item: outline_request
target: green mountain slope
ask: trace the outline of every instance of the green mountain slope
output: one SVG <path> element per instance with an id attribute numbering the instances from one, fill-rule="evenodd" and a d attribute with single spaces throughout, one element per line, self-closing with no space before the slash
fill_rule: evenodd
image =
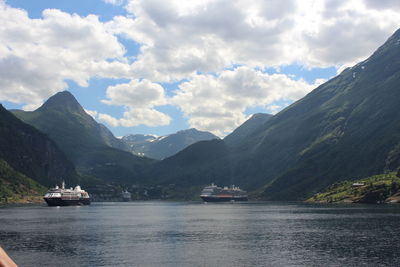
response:
<path id="1" fill-rule="evenodd" d="M 177 185 L 179 187 L 187 187 L 203 185 L 213 182 L 222 183 L 230 182 L 230 177 L 225 174 L 231 168 L 229 160 L 226 156 L 229 155 L 229 151 L 225 143 L 222 140 L 216 139 L 214 140 L 198 142 L 188 147 L 175 155 L 155 164 L 147 175 L 153 178 L 153 182 L 158 185 L 173 184 Z"/>
<path id="2" fill-rule="evenodd" d="M 98 123 L 89 115 L 87 114 L 77 101 L 68 91 L 58 93 L 50 98 L 39 108 L 32 112 L 14 111 L 14 114 L 25 122 L 35 127 L 41 131 L 49 135 L 74 163 L 81 174 L 93 176 L 104 180 L 116 182 L 136 182 L 144 180 L 142 173 L 144 167 L 151 163 L 152 160 L 135 156 L 127 152 L 120 149 L 126 149 L 126 145 L 120 140 L 114 137 L 110 131 L 105 126 Z"/>
<path id="3" fill-rule="evenodd" d="M 60 145 L 66 153 L 74 158 L 79 155 L 79 150 L 74 149 L 76 145 L 82 145 L 87 147 L 108 146 L 119 149 L 125 149 L 126 147 L 122 141 L 114 137 L 113 135 L 105 126 L 98 123 L 89 115 L 84 110 L 71 93 L 66 91 L 58 93 L 51 97 L 39 108 L 32 112 L 27 112 L 16 110 L 12 111 L 17 117 L 39 129 L 43 132 L 47 134 Z"/>
<path id="4" fill-rule="evenodd" d="M 217 139 L 198 142 L 189 146 L 176 154 L 153 165 L 150 171 L 147 175 L 152 178 L 155 183 L 161 185 L 173 184 L 176 191 L 187 191 L 197 196 L 204 185 L 215 183 L 219 185 L 238 185 L 246 189 L 253 189 L 251 180 L 243 180 L 237 174 L 237 170 L 242 167 L 235 164 L 239 156 L 232 152 L 232 147 L 238 146 L 242 142 L 257 129 L 263 125 L 272 115 L 259 113 L 254 115 L 223 140 Z"/>
<path id="5" fill-rule="evenodd" d="M 354 181 L 344 181 L 331 185 L 324 191 L 313 196 L 308 200 L 309 202 L 332 203 L 400 203 L 400 178 L 393 173 L 387 173 L 389 174 L 378 175 Z"/>
<path id="6" fill-rule="evenodd" d="M 400 110 L 397 105 L 400 98 L 400 31 L 398 31 L 368 59 L 344 71 L 336 77 L 322 85 L 305 97 L 269 120 L 261 130 L 248 141 L 246 149 L 254 160 L 251 164 L 256 171 L 243 175 L 244 180 L 256 177 L 270 183 L 263 194 L 266 199 L 303 199 L 334 182 L 354 177 L 364 177 L 394 170 L 400 165 Z"/>
<path id="7" fill-rule="evenodd" d="M 69 184 L 73 184 L 78 182 L 78 177 L 72 164 L 54 142 L 45 135 L 33 127 L 21 121 L 0 105 L 0 158 L 6 161 L 12 168 L 42 184 L 48 186 L 58 183 L 64 180 Z"/>
<path id="8" fill-rule="evenodd" d="M 4 160 L 0 159 L 0 203 L 6 203 L 27 202 L 41 200 L 42 197 L 46 190 L 46 188 L 30 178 L 20 173 L 15 170 Z"/>
<path id="9" fill-rule="evenodd" d="M 268 114 L 258 113 L 253 115 L 250 118 L 237 128 L 230 134 L 223 139 L 228 146 L 236 146 L 243 142 L 245 140 L 254 132 L 269 120 L 274 115 Z"/>
<path id="10" fill-rule="evenodd" d="M 189 147 L 183 151 L 187 153 L 203 155 L 205 158 L 194 158 L 189 167 L 183 164 L 169 176 L 172 183 L 185 184 L 189 181 L 204 181 L 204 185 L 209 179 L 204 179 L 205 175 L 234 183 L 248 190 L 259 192 L 262 198 L 272 200 L 303 200 L 335 182 L 353 178 L 364 177 L 396 170 L 400 164 L 400 111 L 398 103 L 400 99 L 400 29 L 380 48 L 368 59 L 344 71 L 339 75 L 320 86 L 303 98 L 269 119 L 235 146 L 228 146 L 225 152 L 216 157 L 211 157 L 216 149 L 212 146 L 205 153 L 201 147 Z M 183 154 L 179 153 L 164 162 L 176 162 Z"/>

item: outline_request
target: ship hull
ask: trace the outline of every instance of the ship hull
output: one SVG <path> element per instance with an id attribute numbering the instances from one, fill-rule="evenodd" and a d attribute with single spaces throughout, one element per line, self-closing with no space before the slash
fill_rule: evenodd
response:
<path id="1" fill-rule="evenodd" d="M 205 196 L 201 196 L 202 200 L 206 202 L 228 202 L 235 201 L 233 202 L 242 201 L 248 201 L 248 198 L 246 197 L 219 197 Z"/>
<path id="2" fill-rule="evenodd" d="M 69 206 L 86 205 L 90 205 L 90 199 L 67 199 L 69 200 L 58 198 L 44 198 L 44 199 L 48 205 L 49 206 Z"/>

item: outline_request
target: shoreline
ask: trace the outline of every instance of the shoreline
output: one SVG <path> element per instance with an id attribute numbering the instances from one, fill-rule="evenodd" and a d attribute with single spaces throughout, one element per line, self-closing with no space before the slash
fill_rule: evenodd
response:
<path id="1" fill-rule="evenodd" d="M 44 202 L 43 197 L 44 196 L 40 196 L 35 195 L 31 196 L 25 196 L 18 198 L 14 197 L 4 198 L 0 198 L 0 206 L 3 205 L 23 204 L 39 204 Z"/>
<path id="2" fill-rule="evenodd" d="M 92 204 L 101 203 L 129 203 L 152 202 L 160 202 L 169 203 L 180 202 L 208 204 L 241 204 L 268 203 L 276 203 L 309 204 L 334 205 L 389 205 L 396 205 L 400 204 L 400 202 L 390 202 L 372 203 L 354 202 L 351 200 L 344 200 L 335 202 L 321 201 L 304 200 L 294 201 L 286 201 L 282 200 L 276 201 L 271 201 L 255 200 L 243 202 L 228 202 L 208 203 L 201 200 L 178 200 L 180 199 L 168 200 L 152 199 L 150 200 L 136 200 L 125 202 L 127 201 L 93 201 Z M 15 206 L 21 206 L 40 205 L 47 206 L 46 202 L 44 201 L 42 196 L 32 196 L 28 197 L 14 201 L 4 202 L 0 202 L 0 207 Z"/>

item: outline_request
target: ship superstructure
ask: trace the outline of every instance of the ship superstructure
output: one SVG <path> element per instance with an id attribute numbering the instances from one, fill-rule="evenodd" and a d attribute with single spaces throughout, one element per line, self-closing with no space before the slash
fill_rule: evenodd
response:
<path id="1" fill-rule="evenodd" d="M 126 202 L 132 201 L 131 200 L 131 193 L 129 191 L 125 190 L 124 190 L 121 195 L 122 196 L 122 200 Z"/>
<path id="2" fill-rule="evenodd" d="M 73 189 L 72 187 L 68 189 L 65 188 L 65 184 L 63 181 L 61 188 L 57 186 L 49 189 L 45 195 L 44 199 L 49 206 L 60 206 L 81 205 L 90 205 L 90 198 L 89 194 L 78 185 Z"/>
<path id="3" fill-rule="evenodd" d="M 233 185 L 230 187 L 219 187 L 213 184 L 209 185 L 211 186 L 206 186 L 202 191 L 200 197 L 206 202 L 216 202 L 237 201 L 247 201 L 248 197 L 246 191 L 240 189 L 240 188 Z"/>

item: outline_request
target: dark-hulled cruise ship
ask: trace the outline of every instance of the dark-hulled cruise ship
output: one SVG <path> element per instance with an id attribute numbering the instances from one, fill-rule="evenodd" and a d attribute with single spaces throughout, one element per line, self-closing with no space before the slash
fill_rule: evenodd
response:
<path id="1" fill-rule="evenodd" d="M 247 201 L 248 197 L 246 191 L 241 190 L 240 188 L 233 185 L 230 187 L 219 187 L 213 184 L 209 185 L 211 186 L 206 186 L 202 191 L 200 197 L 206 202 L 218 202 L 239 201 Z"/>
<path id="2" fill-rule="evenodd" d="M 45 193 L 44 199 L 49 206 L 61 206 L 82 205 L 90 205 L 90 199 L 89 194 L 78 185 L 74 189 L 70 188 L 71 189 L 65 189 L 65 183 L 63 182 L 60 189 L 57 184 L 55 188 L 50 188 L 46 194 Z"/>

